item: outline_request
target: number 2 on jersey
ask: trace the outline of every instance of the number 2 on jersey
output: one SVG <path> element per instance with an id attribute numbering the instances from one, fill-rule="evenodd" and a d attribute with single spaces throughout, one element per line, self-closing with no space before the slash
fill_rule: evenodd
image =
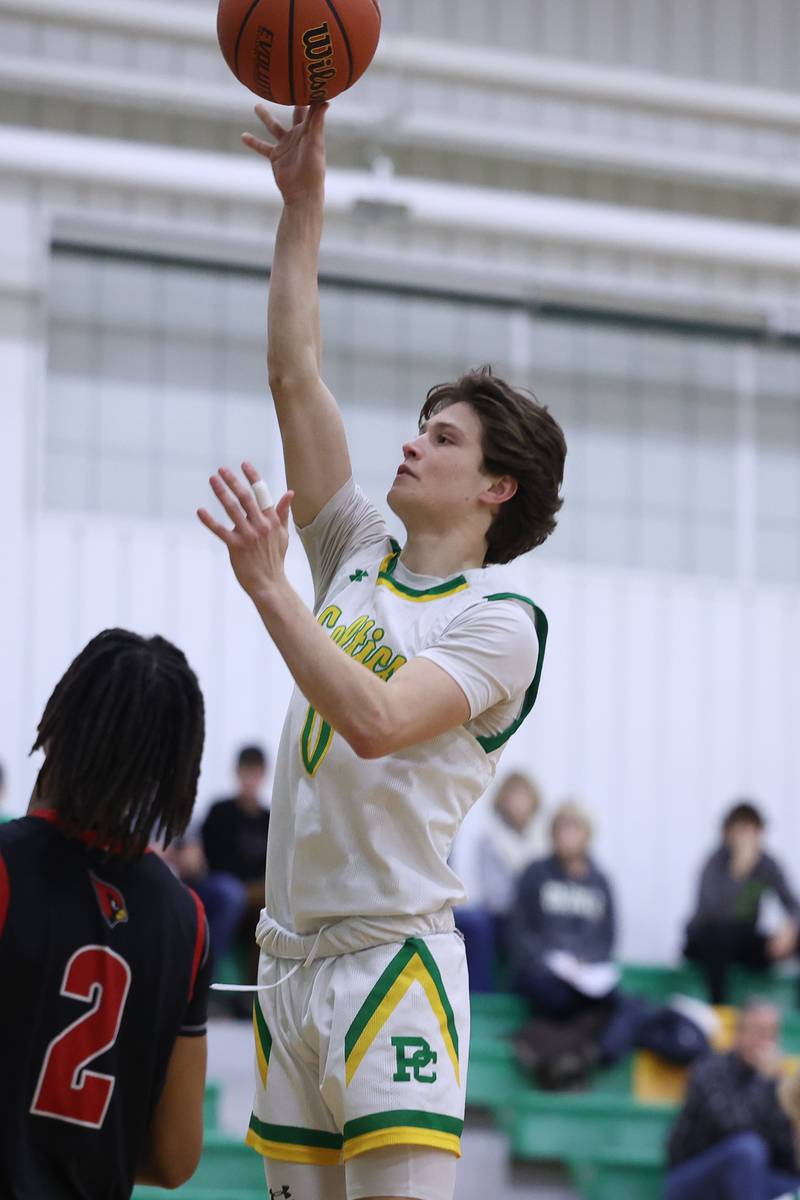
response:
<path id="1" fill-rule="evenodd" d="M 330 747 L 334 734 L 330 725 L 322 719 L 313 707 L 309 706 L 306 719 L 300 739 L 300 754 L 304 769 L 311 777 L 315 776 Z"/>
<path id="2" fill-rule="evenodd" d="M 75 952 L 67 963 L 60 990 L 62 996 L 92 1004 L 92 1008 L 77 1019 L 50 1042 L 45 1054 L 30 1113 L 96 1129 L 102 1126 L 115 1084 L 115 1076 L 87 1070 L 88 1064 L 113 1046 L 118 1035 L 131 980 L 130 968 L 123 958 L 107 947 L 89 944 Z"/>

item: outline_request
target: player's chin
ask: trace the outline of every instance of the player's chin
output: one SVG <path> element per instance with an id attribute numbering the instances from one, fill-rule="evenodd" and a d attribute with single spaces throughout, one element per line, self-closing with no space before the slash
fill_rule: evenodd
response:
<path id="1" fill-rule="evenodd" d="M 386 498 L 387 503 L 392 512 L 397 516 L 402 517 L 405 506 L 397 484 L 397 478 L 393 483 L 388 492 Z"/>

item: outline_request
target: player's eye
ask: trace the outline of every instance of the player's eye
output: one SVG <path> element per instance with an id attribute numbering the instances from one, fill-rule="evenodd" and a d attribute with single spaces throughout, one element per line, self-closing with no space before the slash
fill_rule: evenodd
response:
<path id="1" fill-rule="evenodd" d="M 445 434 L 441 433 L 436 435 L 436 439 L 437 443 L 442 444 L 450 444 L 450 439 Z"/>

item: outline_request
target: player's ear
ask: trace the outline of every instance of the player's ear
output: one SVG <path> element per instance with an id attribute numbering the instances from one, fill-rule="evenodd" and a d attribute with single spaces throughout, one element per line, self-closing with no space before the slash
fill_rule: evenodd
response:
<path id="1" fill-rule="evenodd" d="M 517 493 L 518 487 L 517 481 L 512 476 L 504 475 L 493 481 L 490 486 L 486 489 L 482 497 L 488 504 L 495 505 L 507 502 Z"/>

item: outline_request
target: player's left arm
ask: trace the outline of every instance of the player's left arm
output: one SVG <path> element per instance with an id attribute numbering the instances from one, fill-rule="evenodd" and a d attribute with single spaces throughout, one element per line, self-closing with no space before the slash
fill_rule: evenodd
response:
<path id="1" fill-rule="evenodd" d="M 227 546 L 235 574 L 255 606 L 302 694 L 332 728 L 344 737 L 361 758 L 378 758 L 430 739 L 464 724 L 478 713 L 449 667 L 420 656 L 407 664 L 386 682 L 340 651 L 291 586 L 282 568 L 287 545 L 291 493 L 287 493 L 275 508 L 259 511 L 252 490 L 225 468 L 211 480 L 212 489 L 233 522 L 232 530 L 221 525 L 205 510 L 200 510 L 200 519 Z M 255 472 L 245 471 L 251 485 L 259 480 Z"/>
<path id="2" fill-rule="evenodd" d="M 198 1166 L 203 1147 L 203 1111 L 207 1058 L 207 1037 L 178 1036 L 175 1041 L 168 1065 L 166 1080 L 149 1127 L 145 1145 L 140 1155 L 136 1173 L 136 1183 L 171 1189 L 179 1187 L 191 1178 Z"/>

